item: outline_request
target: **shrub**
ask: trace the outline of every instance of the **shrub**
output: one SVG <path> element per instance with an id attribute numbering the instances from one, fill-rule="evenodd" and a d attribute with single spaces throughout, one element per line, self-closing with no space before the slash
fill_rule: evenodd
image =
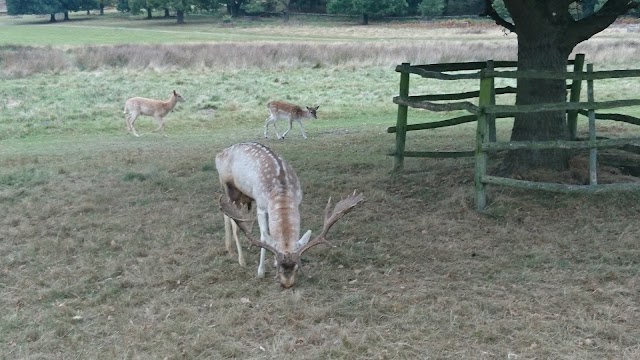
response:
<path id="1" fill-rule="evenodd" d="M 434 17 L 440 16 L 444 15 L 445 5 L 445 0 L 423 0 L 423 2 L 419 5 L 418 9 L 423 16 Z"/>

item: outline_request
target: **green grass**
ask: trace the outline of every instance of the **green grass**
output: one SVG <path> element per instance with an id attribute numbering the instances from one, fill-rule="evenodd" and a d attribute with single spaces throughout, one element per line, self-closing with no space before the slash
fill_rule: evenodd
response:
<path id="1" fill-rule="evenodd" d="M 36 71 L 23 76 L 6 76 L 0 83 L 0 303 L 0 358 L 37 358 L 382 359 L 494 359 L 498 358 L 633 359 L 640 357 L 638 291 L 640 193 L 604 195 L 562 195 L 489 187 L 490 206 L 485 214 L 472 210 L 473 159 L 407 159 L 403 175 L 390 176 L 393 136 L 385 128 L 395 124 L 396 108 L 390 100 L 397 93 L 399 77 L 389 65 L 280 66 L 184 69 L 179 64 L 141 70 L 122 65 L 91 70 Z M 327 197 L 341 197 L 357 189 L 363 192 L 367 201 L 334 226 L 329 236 L 336 248 L 317 247 L 304 255 L 305 272 L 292 291 L 280 291 L 269 267 L 266 279 L 255 278 L 258 250 L 246 249 L 248 267 L 239 267 L 236 256 L 225 254 L 223 221 L 215 204 L 220 192 L 214 164 L 214 155 L 228 145 L 243 141 L 262 141 L 291 162 L 301 180 L 305 194 L 301 209 L 303 228 L 319 232 Z M 271 98 L 318 106 L 319 119 L 304 123 L 310 139 L 304 141 L 295 127 L 284 141 L 262 138 L 267 103 Z M 174 87 L 187 99 L 167 116 L 166 138 L 152 132 L 152 119 L 142 116 L 136 124 L 142 138 L 125 134 L 122 107 L 128 96 L 166 98 Z M 472 149 L 475 128 L 471 125 L 409 133 L 408 150 Z M 412 78 L 412 93 L 451 92 L 475 88 L 473 83 L 427 82 Z M 608 99 L 638 94 L 638 82 L 604 83 L 596 94 Z M 597 131 L 610 136 L 638 134 L 634 127 L 602 122 Z M 454 116 L 410 110 L 411 123 Z M 63 45 L 81 46 L 91 33 L 83 33 Z M 500 121 L 499 136 L 508 137 L 510 122 Z M 354 36 L 348 27 L 333 30 L 340 38 Z M 264 31 L 264 27 L 244 24 L 237 31 Z M 19 24 L 14 28 L 25 29 L 43 24 Z"/>

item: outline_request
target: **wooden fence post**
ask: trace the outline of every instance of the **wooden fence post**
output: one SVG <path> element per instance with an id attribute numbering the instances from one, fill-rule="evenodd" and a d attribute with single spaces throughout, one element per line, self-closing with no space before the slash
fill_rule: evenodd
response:
<path id="1" fill-rule="evenodd" d="M 486 76 L 486 71 L 493 71 L 494 68 L 493 61 L 488 61 L 485 70 L 481 71 L 480 89 L 479 98 L 479 110 L 477 118 L 476 144 L 475 155 L 476 160 L 475 169 L 475 206 L 477 211 L 483 211 L 486 207 L 487 200 L 486 197 L 486 186 L 482 179 L 486 175 L 488 158 L 487 153 L 482 149 L 482 145 L 489 140 L 488 127 L 487 121 L 488 117 L 484 107 L 491 104 L 491 97 L 494 86 L 494 80 L 493 76 L 489 77 Z"/>
<path id="2" fill-rule="evenodd" d="M 408 105 L 398 105 L 397 121 L 396 128 L 396 140 L 394 156 L 394 163 L 393 172 L 397 173 L 403 170 L 404 160 L 404 156 L 406 140 L 408 109 Z M 401 70 L 399 95 L 401 98 L 408 97 L 409 91 L 409 74 L 408 69 L 411 63 L 402 63 Z"/>
<path id="3" fill-rule="evenodd" d="M 490 114 L 487 116 L 488 134 L 488 141 L 493 142 L 497 142 L 496 118 L 496 114 Z M 491 81 L 491 89 L 489 97 L 489 105 L 496 105 L 496 100 L 495 95 L 496 97 L 495 84 L 495 80 L 492 76 Z M 492 71 L 495 68 L 492 60 L 487 61 L 487 65 L 488 67 L 490 62 Z"/>
<path id="4" fill-rule="evenodd" d="M 576 140 L 577 136 L 577 122 L 578 110 L 569 110 L 567 114 L 567 120 L 569 136 L 569 140 Z M 581 84 L 582 80 L 573 80 L 571 85 L 569 102 L 580 102 Z M 584 62 L 585 54 L 576 54 L 574 64 L 574 72 L 579 73 L 583 71 Z"/>
<path id="5" fill-rule="evenodd" d="M 590 185 L 597 185 L 597 148 L 595 144 L 596 140 L 595 115 L 595 110 L 592 108 L 588 110 L 589 132 L 589 142 L 594 146 L 590 148 L 589 167 L 589 171 Z M 587 101 L 593 104 L 594 100 L 594 81 L 591 77 L 587 81 Z M 593 64 L 587 64 L 587 73 L 593 73 Z"/>

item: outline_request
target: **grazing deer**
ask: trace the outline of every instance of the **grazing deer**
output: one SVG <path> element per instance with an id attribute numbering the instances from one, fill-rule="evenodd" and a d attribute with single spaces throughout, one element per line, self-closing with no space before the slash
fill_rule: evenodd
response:
<path id="1" fill-rule="evenodd" d="M 310 241 L 311 229 L 300 238 L 300 212 L 299 208 L 303 195 L 299 180 L 294 170 L 287 162 L 265 145 L 257 143 L 239 143 L 226 148 L 216 156 L 216 166 L 221 184 L 226 194 L 220 197 L 220 206 L 225 218 L 225 231 L 241 229 L 251 243 L 261 248 L 260 261 L 258 268 L 258 277 L 264 277 L 264 261 L 267 249 L 275 254 L 278 277 L 282 288 L 288 288 L 294 285 L 297 270 L 301 268 L 300 258 L 303 253 L 316 245 L 328 243 L 325 237 L 333 224 L 363 200 L 362 194 L 353 194 L 337 203 L 331 213 L 331 198 L 325 210 L 325 218 L 322 231 L 316 238 Z M 242 205 L 255 202 L 260 233 L 260 241 L 251 234 L 248 224 L 248 215 L 241 211 Z M 236 245 L 240 249 L 237 235 L 235 235 Z M 229 221 L 232 225 L 226 226 Z"/>
<path id="2" fill-rule="evenodd" d="M 289 103 L 281 101 L 270 101 L 267 105 L 270 115 L 265 122 L 264 137 L 267 138 L 268 125 L 272 123 L 278 139 L 283 139 L 291 129 L 294 121 L 300 125 L 301 131 L 304 139 L 308 139 L 301 121 L 304 118 L 310 118 L 317 119 L 317 115 L 316 112 L 319 106 L 302 108 L 302 107 Z M 279 119 L 288 120 L 288 129 L 280 136 L 277 131 L 275 123 Z"/>
<path id="3" fill-rule="evenodd" d="M 171 111 L 172 111 L 178 102 L 185 102 L 184 98 L 174 90 L 169 100 L 165 101 L 151 99 L 139 97 L 134 97 L 127 100 L 124 107 L 126 128 L 128 133 L 132 132 L 137 138 L 139 136 L 134 127 L 134 123 L 139 116 L 142 115 L 152 116 L 158 124 L 158 128 L 153 131 L 156 132 L 162 130 L 163 135 L 166 136 L 164 133 L 164 117 Z"/>

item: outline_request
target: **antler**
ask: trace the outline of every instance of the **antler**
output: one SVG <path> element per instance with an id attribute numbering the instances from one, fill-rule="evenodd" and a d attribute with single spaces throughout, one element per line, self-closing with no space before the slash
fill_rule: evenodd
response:
<path id="1" fill-rule="evenodd" d="M 241 211 L 238 207 L 231 203 L 225 197 L 221 195 L 219 199 L 219 203 L 220 209 L 224 214 L 234 220 L 235 222 L 245 235 L 250 242 L 254 245 L 258 247 L 264 248 L 274 253 L 274 254 L 278 254 L 277 250 L 272 246 L 255 238 L 251 233 L 250 229 L 246 224 L 249 220 Z"/>
<path id="2" fill-rule="evenodd" d="M 326 244 L 331 246 L 331 244 L 327 241 L 326 236 L 330 228 L 340 219 L 357 205 L 364 200 L 362 193 L 358 194 L 357 195 L 355 189 L 352 194 L 337 203 L 331 213 L 331 198 L 329 198 L 325 211 L 325 218 L 323 228 L 320 234 L 316 238 L 309 242 L 297 251 L 297 257 L 301 256 L 305 251 L 319 244 Z"/>

